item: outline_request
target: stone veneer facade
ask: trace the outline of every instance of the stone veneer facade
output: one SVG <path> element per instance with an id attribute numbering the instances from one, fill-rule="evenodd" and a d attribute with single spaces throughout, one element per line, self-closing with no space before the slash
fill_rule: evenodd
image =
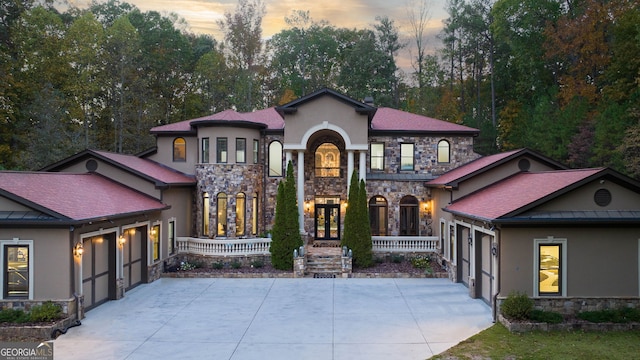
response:
<path id="1" fill-rule="evenodd" d="M 194 204 L 196 222 L 193 233 L 201 237 L 216 237 L 217 221 L 216 198 L 219 193 L 225 193 L 227 197 L 227 237 L 235 238 L 236 218 L 235 206 L 237 193 L 243 192 L 246 197 L 246 236 L 268 232 L 271 228 L 275 218 L 275 203 L 278 185 L 286 176 L 285 150 L 283 150 L 283 176 L 269 176 L 267 171 L 269 146 L 274 140 L 283 143 L 283 134 L 263 134 L 261 142 L 260 160 L 258 164 L 196 164 L 196 176 L 198 182 Z M 413 196 L 422 204 L 431 198 L 422 178 L 432 178 L 479 157 L 473 150 L 473 137 L 399 136 L 383 135 L 369 136 L 369 143 L 385 143 L 384 170 L 372 174 L 415 174 L 421 176 L 421 180 L 412 181 L 392 179 L 386 180 L 367 180 L 367 191 L 369 199 L 377 194 L 386 198 L 388 205 L 388 235 L 393 236 L 399 235 L 400 200 L 407 195 Z M 304 153 L 304 200 L 309 206 L 304 207 L 304 225 L 305 233 L 314 236 L 314 206 L 316 197 L 331 196 L 339 197 L 342 204 L 347 201 L 348 172 L 347 165 L 347 152 L 341 139 L 327 136 L 315 140 Z M 315 149 L 324 142 L 330 142 L 338 146 L 340 153 L 340 177 L 315 177 Z M 413 171 L 400 171 L 400 147 L 402 143 L 415 143 L 414 162 L 415 166 Z M 431 211 L 420 206 L 419 236 L 431 236 L 434 232 L 431 216 Z M 437 147 L 440 140 L 447 140 L 450 145 L 450 163 L 437 163 Z M 203 234 L 203 196 L 205 192 L 209 194 L 210 208 L 209 234 Z M 252 203 L 253 194 L 258 194 L 258 229 L 252 229 Z M 295 176 L 297 176 L 297 152 L 293 150 L 291 158 Z M 359 151 L 354 151 L 354 169 L 359 169 Z M 365 167 L 370 174 L 370 157 L 367 152 Z M 341 218 L 344 218 L 345 206 L 340 206 Z"/>

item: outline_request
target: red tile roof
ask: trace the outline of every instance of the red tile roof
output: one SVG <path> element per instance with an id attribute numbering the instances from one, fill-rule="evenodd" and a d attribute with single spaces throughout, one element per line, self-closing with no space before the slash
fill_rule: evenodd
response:
<path id="1" fill-rule="evenodd" d="M 195 123 L 203 121 L 236 121 L 251 122 L 257 124 L 266 125 L 268 129 L 280 129 L 284 128 L 284 121 L 282 118 L 273 107 L 248 113 L 240 113 L 234 110 L 229 109 L 224 111 L 202 117 L 169 124 L 155 127 L 151 129 L 151 133 L 180 132 L 188 132 L 193 131 L 192 126 Z"/>
<path id="2" fill-rule="evenodd" d="M 511 151 L 487 156 L 479 158 L 471 162 L 447 172 L 435 179 L 426 184 L 435 186 L 440 185 L 447 185 L 474 173 L 522 151 L 521 149 Z"/>
<path id="3" fill-rule="evenodd" d="M 428 117 L 390 108 L 382 107 L 377 109 L 371 123 L 371 130 L 404 131 L 418 131 L 441 132 L 454 132 L 477 133 L 480 131 L 470 127 Z"/>
<path id="4" fill-rule="evenodd" d="M 581 181 L 605 170 L 600 168 L 596 169 L 562 170 L 536 173 L 523 172 L 496 183 L 460 199 L 444 209 L 448 211 L 476 218 L 490 220 L 497 219 L 511 213 Z"/>
<path id="5" fill-rule="evenodd" d="M 158 163 L 148 159 L 140 158 L 136 156 L 100 151 L 91 150 L 95 153 L 116 163 L 132 170 L 138 173 L 149 177 L 166 184 L 195 184 L 196 182 L 195 177 L 187 175 L 166 167 Z"/>
<path id="6" fill-rule="evenodd" d="M 161 210 L 167 208 L 166 205 L 152 198 L 110 180 L 100 175 L 91 173 L 81 174 L 38 172 L 22 172 L 0 171 L 0 189 L 22 199 L 50 210 L 72 220 L 84 220 L 97 219 L 127 214 L 140 213 Z"/>
<path id="7" fill-rule="evenodd" d="M 381 107 L 377 109 L 371 123 L 371 130 L 390 131 L 413 131 L 471 133 L 479 133 L 477 129 L 403 111 L 390 108 Z M 151 133 L 180 132 L 188 132 L 193 131 L 191 124 L 200 121 L 214 120 L 217 121 L 247 121 L 267 125 L 267 129 L 284 129 L 284 120 L 277 111 L 275 107 L 265 109 L 247 113 L 240 113 L 233 110 L 227 110 L 214 114 L 198 118 L 183 121 L 166 125 L 158 126 L 151 129 Z"/>

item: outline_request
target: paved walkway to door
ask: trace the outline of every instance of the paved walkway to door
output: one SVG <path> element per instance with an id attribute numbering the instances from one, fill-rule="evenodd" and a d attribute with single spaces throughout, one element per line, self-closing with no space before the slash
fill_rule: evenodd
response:
<path id="1" fill-rule="evenodd" d="M 163 278 L 153 283 L 139 286 L 131 291 L 121 300 L 108 302 L 87 313 L 82 325 L 71 329 L 54 341 L 54 359 L 233 359 L 351 359 L 424 359 L 448 349 L 463 340 L 492 325 L 490 308 L 480 300 L 468 298 L 468 288 L 443 279 L 179 279 Z"/>

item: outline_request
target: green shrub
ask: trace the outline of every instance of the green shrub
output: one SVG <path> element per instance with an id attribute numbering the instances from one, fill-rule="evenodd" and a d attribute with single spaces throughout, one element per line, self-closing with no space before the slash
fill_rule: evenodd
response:
<path id="1" fill-rule="evenodd" d="M 239 261 L 234 261 L 229 265 L 234 269 L 240 269 L 242 265 Z"/>
<path id="2" fill-rule="evenodd" d="M 182 261 L 184 262 L 181 262 L 179 267 L 178 270 L 181 271 L 187 271 L 192 270 L 196 268 L 196 265 L 193 263 L 186 261 Z"/>
<path id="3" fill-rule="evenodd" d="M 33 322 L 49 322 L 61 318 L 62 312 L 61 306 L 52 302 L 48 301 L 41 305 L 37 305 L 32 307 L 29 313 L 29 320 Z"/>
<path id="4" fill-rule="evenodd" d="M 577 315 L 580 319 L 591 322 L 596 323 L 608 322 L 617 323 L 621 323 L 636 322 L 640 321 L 640 310 L 635 308 L 622 308 L 618 309 L 608 309 L 596 311 L 589 311 L 581 312 Z"/>
<path id="5" fill-rule="evenodd" d="M 7 308 L 0 311 L 0 323 L 24 323 L 29 321 L 29 315 L 25 313 L 22 309 L 17 309 Z"/>
<path id="6" fill-rule="evenodd" d="M 538 310 L 534 309 L 529 313 L 529 319 L 536 322 L 540 322 L 554 324 L 561 323 L 563 320 L 563 316 L 556 312 Z"/>
<path id="7" fill-rule="evenodd" d="M 405 259 L 403 255 L 396 254 L 392 254 L 394 255 L 391 255 L 391 260 L 392 262 L 397 264 L 402 263 Z"/>
<path id="8" fill-rule="evenodd" d="M 525 293 L 521 293 L 516 291 L 512 291 L 508 296 L 502 303 L 501 308 L 500 308 L 503 315 L 507 318 L 513 320 L 524 320 L 529 319 L 531 311 L 533 310 L 534 302 Z"/>
<path id="9" fill-rule="evenodd" d="M 255 260 L 251 262 L 251 267 L 256 268 L 263 268 L 264 266 L 264 262 L 260 260 Z"/>
<path id="10" fill-rule="evenodd" d="M 222 269 L 224 268 L 224 264 L 221 262 L 215 262 L 217 263 L 212 263 L 211 266 L 213 269 L 218 269 L 216 270 Z"/>
<path id="11" fill-rule="evenodd" d="M 417 255 L 419 256 L 414 257 L 411 259 L 411 263 L 414 268 L 421 269 L 426 269 L 430 267 L 430 265 L 431 259 L 427 256 L 421 255 Z"/>

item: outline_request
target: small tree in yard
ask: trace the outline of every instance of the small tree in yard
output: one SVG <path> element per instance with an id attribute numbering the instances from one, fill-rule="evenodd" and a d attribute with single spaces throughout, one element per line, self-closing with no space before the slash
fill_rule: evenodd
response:
<path id="1" fill-rule="evenodd" d="M 345 214 L 344 227 L 344 232 L 342 242 L 342 246 L 346 246 L 353 251 L 353 259 L 356 266 L 363 267 L 367 267 L 371 266 L 373 262 L 372 255 L 372 250 L 371 235 L 367 204 L 366 186 L 364 180 L 358 181 L 357 171 L 354 171 L 351 178 L 349 193 L 348 204 Z"/>
<path id="2" fill-rule="evenodd" d="M 292 162 L 290 161 L 287 166 L 287 173 L 285 179 L 279 183 L 276 201 L 276 211 L 273 229 L 272 230 L 272 241 L 270 249 L 271 255 L 271 261 L 274 268 L 282 270 L 293 270 L 293 251 L 303 245 L 303 242 L 299 230 L 299 213 L 297 204 L 295 182 Z"/>

